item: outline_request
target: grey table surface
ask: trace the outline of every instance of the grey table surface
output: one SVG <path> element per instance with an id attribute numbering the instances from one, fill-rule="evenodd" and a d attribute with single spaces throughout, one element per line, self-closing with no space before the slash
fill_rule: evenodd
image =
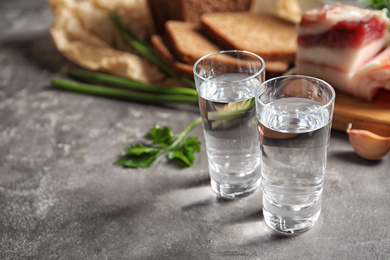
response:
<path id="1" fill-rule="evenodd" d="M 266 227 L 262 215 L 261 191 L 241 199 L 230 201 L 218 199 L 210 189 L 206 157 L 203 146 L 193 167 L 181 169 L 169 164 L 163 158 L 147 169 L 126 169 L 112 165 L 125 146 L 141 141 L 144 133 L 155 123 L 172 126 L 176 133 L 200 115 L 197 107 L 156 106 L 116 101 L 54 90 L 50 85 L 50 78 L 63 75 L 71 65 L 56 49 L 48 33 L 53 19 L 48 3 L 44 0 L 0 0 L 0 259 L 390 259 L 390 156 L 374 162 L 362 159 L 355 155 L 345 133 L 332 131 L 325 182 L 323 208 L 319 221 L 313 229 L 299 236 L 287 237 L 278 236 Z M 201 127 L 197 127 L 190 133 L 204 141 Z"/>

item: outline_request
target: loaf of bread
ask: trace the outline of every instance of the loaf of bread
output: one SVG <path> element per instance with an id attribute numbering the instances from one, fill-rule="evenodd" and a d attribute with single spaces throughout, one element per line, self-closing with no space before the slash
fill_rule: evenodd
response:
<path id="1" fill-rule="evenodd" d="M 256 14 L 248 12 L 232 12 L 230 13 L 209 13 L 202 15 L 201 20 L 202 32 L 209 38 L 219 46 L 224 49 L 237 49 L 250 51 L 259 55 L 267 61 L 281 61 L 294 62 L 297 49 L 297 35 L 294 23 L 292 23 L 270 15 L 264 14 Z"/>
<path id="2" fill-rule="evenodd" d="M 148 4 L 157 33 L 162 34 L 165 28 L 164 25 L 167 20 L 175 20 L 198 23 L 202 14 L 214 12 L 226 12 L 249 11 L 252 1 L 253 0 L 220 0 L 216 1 L 204 0 L 148 0 Z"/>

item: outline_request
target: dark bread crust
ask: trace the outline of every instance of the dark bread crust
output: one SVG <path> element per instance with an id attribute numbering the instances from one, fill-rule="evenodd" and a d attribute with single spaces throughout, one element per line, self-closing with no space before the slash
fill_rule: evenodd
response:
<path id="1" fill-rule="evenodd" d="M 176 60 L 164 42 L 162 37 L 159 35 L 152 35 L 151 40 L 152 46 L 155 51 L 160 58 L 162 59 L 164 63 L 177 73 L 186 77 L 190 79 L 193 79 L 193 75 L 192 66 L 188 64 L 183 63 Z"/>
<path id="2" fill-rule="evenodd" d="M 153 48 L 157 54 L 163 61 L 164 63 L 169 64 L 174 62 L 175 60 L 175 58 L 174 57 L 165 44 L 161 36 L 156 34 L 151 36 L 151 43 Z"/>

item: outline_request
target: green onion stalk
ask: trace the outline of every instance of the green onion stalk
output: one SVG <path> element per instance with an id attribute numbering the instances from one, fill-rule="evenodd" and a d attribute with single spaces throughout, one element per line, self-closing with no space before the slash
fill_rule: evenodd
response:
<path id="1" fill-rule="evenodd" d="M 155 93 L 146 93 L 133 91 L 129 90 L 119 89 L 89 84 L 81 83 L 73 81 L 57 78 L 53 78 L 51 81 L 52 86 L 58 89 L 97 96 L 121 100 L 143 103 L 157 104 L 174 103 L 191 103 L 196 104 L 198 101 L 197 96 L 193 95 L 183 94 L 178 95 Z"/>
<path id="2" fill-rule="evenodd" d="M 143 57 L 154 64 L 164 72 L 168 75 L 177 79 L 191 87 L 195 88 L 194 82 L 183 76 L 176 73 L 167 66 L 160 58 L 151 47 L 144 43 L 139 40 L 134 33 L 125 27 L 122 23 L 119 16 L 118 12 L 114 10 L 110 15 L 111 20 L 115 27 L 131 46 Z"/>

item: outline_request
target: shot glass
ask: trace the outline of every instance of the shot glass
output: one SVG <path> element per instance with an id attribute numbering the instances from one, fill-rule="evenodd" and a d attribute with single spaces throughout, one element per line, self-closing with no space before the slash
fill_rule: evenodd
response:
<path id="1" fill-rule="evenodd" d="M 212 189 L 220 196 L 226 198 L 242 197 L 253 193 L 260 183 L 260 153 L 255 112 L 255 96 L 256 90 L 265 79 L 265 61 L 257 55 L 246 51 L 231 50 L 214 53 L 204 56 L 195 63 L 193 68 L 201 115 L 203 120 L 203 125 L 211 183 Z"/>
<path id="2" fill-rule="evenodd" d="M 298 234 L 306 231 L 313 227 L 321 212 L 323 187 L 331 125 L 333 115 L 335 96 L 335 92 L 331 85 L 324 81 L 316 78 L 298 75 L 273 78 L 263 83 L 256 93 L 256 109 L 261 153 L 261 173 L 262 179 L 261 183 L 263 195 L 263 213 L 266 224 L 273 229 L 283 234 Z"/>

